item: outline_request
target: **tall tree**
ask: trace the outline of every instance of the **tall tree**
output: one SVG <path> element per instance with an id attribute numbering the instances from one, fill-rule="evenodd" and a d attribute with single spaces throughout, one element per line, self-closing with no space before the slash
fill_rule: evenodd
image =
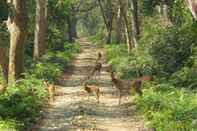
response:
<path id="1" fill-rule="evenodd" d="M 47 6 L 48 0 L 37 0 L 36 3 L 36 24 L 35 31 L 34 48 L 34 60 L 36 60 L 41 56 L 44 54 L 45 50 L 45 39 L 47 27 Z"/>
<path id="2" fill-rule="evenodd" d="M 138 9 L 138 1 L 136 0 L 131 0 L 131 4 L 132 16 L 132 29 L 133 37 L 133 41 L 135 48 L 137 46 L 137 42 L 139 37 L 140 32 L 139 28 L 139 24 Z"/>
<path id="3" fill-rule="evenodd" d="M 121 14 L 123 17 L 124 31 L 125 40 L 127 44 L 128 53 L 129 52 L 130 52 L 133 45 L 132 42 L 131 32 L 128 20 L 128 14 L 127 16 L 128 12 L 128 2 L 127 2 L 120 0 L 119 1 L 119 2 Z"/>
<path id="4" fill-rule="evenodd" d="M 8 78 L 8 82 L 11 83 L 17 80 L 20 76 L 23 71 L 24 52 L 24 48 L 25 40 L 27 36 L 27 22 L 28 24 L 27 12 L 25 7 L 26 3 L 25 5 L 26 0 L 7 0 L 7 2 L 11 9 L 11 12 L 6 22 L 8 30 L 10 34 L 10 41 L 9 60 L 9 69 Z"/>
<path id="5" fill-rule="evenodd" d="M 68 15 L 66 18 L 68 26 L 68 39 L 70 43 L 76 42 L 75 41 L 75 40 L 77 37 L 77 19 L 74 13 L 71 17 L 71 15 Z"/>
<path id="6" fill-rule="evenodd" d="M 103 19 L 108 33 L 107 40 L 106 42 L 109 44 L 112 42 L 112 34 L 113 24 L 114 14 L 111 0 L 107 0 L 106 3 L 106 8 L 104 8 L 104 7 L 101 0 L 98 0 L 98 4 L 99 4 Z"/>

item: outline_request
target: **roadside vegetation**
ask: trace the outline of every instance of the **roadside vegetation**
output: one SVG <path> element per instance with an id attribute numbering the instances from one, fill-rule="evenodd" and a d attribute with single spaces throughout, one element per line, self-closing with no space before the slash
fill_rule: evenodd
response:
<path id="1" fill-rule="evenodd" d="M 85 37 L 94 44 L 107 49 L 107 60 L 119 78 L 129 80 L 138 78 L 143 75 L 153 76 L 154 80 L 143 84 L 143 97 L 135 95 L 135 100 L 136 108 L 145 118 L 147 127 L 153 128 L 157 131 L 197 131 L 197 20 L 197 4 L 195 0 L 95 0 L 60 0 L 56 1 L 38 0 L 14 0 L 9 3 L 5 0 L 0 0 L 0 86 L 1 90 L 0 99 L 0 130 L 6 129 L 11 130 L 25 130 L 25 128 L 38 120 L 40 116 L 40 109 L 47 103 L 49 94 L 43 84 L 43 80 L 47 80 L 51 83 L 58 84 L 58 79 L 71 63 L 75 55 L 80 52 L 80 46 L 76 39 L 81 37 Z M 21 31 L 12 31 L 17 29 Z"/>

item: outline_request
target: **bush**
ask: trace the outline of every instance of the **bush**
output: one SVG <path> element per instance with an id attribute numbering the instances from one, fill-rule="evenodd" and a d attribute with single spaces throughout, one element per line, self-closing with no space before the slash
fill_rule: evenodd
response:
<path id="1" fill-rule="evenodd" d="M 61 74 L 64 70 L 64 69 L 71 61 L 75 54 L 80 52 L 80 45 L 76 43 L 71 44 L 69 43 L 65 43 L 64 50 L 62 51 L 48 51 L 47 54 L 44 55 L 39 62 L 34 65 L 33 66 L 31 70 L 28 73 L 35 77 L 39 79 L 44 79 L 48 80 L 52 82 L 57 82 L 57 80 Z"/>
<path id="2" fill-rule="evenodd" d="M 152 87 L 152 89 L 145 89 L 144 92 L 143 97 L 138 97 L 136 101 L 138 109 L 139 110 L 144 113 L 146 118 L 148 122 L 147 125 L 150 127 L 154 127 L 158 131 L 175 131 L 182 130 L 195 131 L 196 128 L 197 130 L 197 95 L 192 93 L 185 90 L 181 90 L 174 88 L 174 87 L 167 84 L 161 84 L 163 85 L 159 85 L 156 87 Z"/>
<path id="3" fill-rule="evenodd" d="M 158 65 L 159 70 L 161 70 L 161 72 L 169 75 L 177 71 L 183 67 L 187 62 L 187 61 L 192 54 L 192 50 L 191 49 L 197 46 L 196 44 L 197 42 L 197 36 L 196 38 L 197 30 L 192 26 L 187 26 L 182 28 L 172 27 L 168 28 L 162 32 L 158 35 L 156 40 L 153 43 L 151 51 L 150 50 L 151 54 Z"/>
<path id="4" fill-rule="evenodd" d="M 111 46 L 106 46 L 107 50 L 107 55 L 108 63 L 112 65 L 115 70 L 119 72 L 122 78 L 131 79 L 131 78 L 135 78 L 139 75 L 138 73 L 139 69 L 143 74 L 152 74 L 152 67 L 153 63 L 152 58 L 148 53 L 143 47 L 139 47 L 138 49 L 133 49 L 130 54 L 127 51 L 126 47 L 122 45 L 109 45 Z"/>
<path id="5" fill-rule="evenodd" d="M 183 67 L 183 68 L 173 74 L 170 78 L 170 82 L 172 82 L 175 86 L 180 87 L 184 87 L 190 89 L 197 89 L 197 77 L 196 79 L 197 73 L 197 68 L 195 68 Z"/>
<path id="6" fill-rule="evenodd" d="M 37 63 L 29 73 L 36 78 L 41 79 L 43 79 L 51 81 L 57 81 L 58 77 L 60 76 L 62 71 L 63 71 L 63 68 L 56 63 L 50 63 L 48 62 L 44 63 L 40 62 L 38 63 Z"/>
<path id="7" fill-rule="evenodd" d="M 54 51 L 56 52 L 49 51 L 35 64 L 26 69 L 26 71 L 23 76 L 24 76 L 24 79 L 19 80 L 15 83 L 9 86 L 4 94 L 0 94 L 0 130 L 3 129 L 15 131 L 16 130 L 23 130 L 31 123 L 32 123 L 38 119 L 40 115 L 40 109 L 44 103 L 48 101 L 47 100 L 48 94 L 46 88 L 43 84 L 43 79 L 49 80 L 51 82 L 56 82 L 58 78 L 64 70 L 65 66 L 67 66 L 71 61 L 75 54 L 79 52 L 80 48 L 79 44 L 70 44 L 66 43 L 65 46 L 62 51 Z M 30 62 L 25 64 L 29 65 L 33 61 L 29 61 Z"/>
<path id="8" fill-rule="evenodd" d="M 5 131 L 9 131 L 9 130 L 13 131 L 17 131 L 16 128 L 16 127 L 20 127 L 23 126 L 22 123 L 17 122 L 19 121 L 14 120 L 10 119 L 12 120 L 7 119 L 5 120 L 1 120 L 0 118 L 0 130 Z"/>
<path id="9" fill-rule="evenodd" d="M 0 96 L 0 104 L 1 102 L 0 109 L 0 115 L 3 121 L 0 121 L 0 127 L 11 128 L 10 130 L 24 128 L 24 125 L 26 125 L 38 118 L 40 116 L 39 111 L 41 107 L 46 99 L 45 99 L 48 95 L 46 89 L 42 83 L 42 81 L 37 79 L 33 77 L 27 76 L 27 78 L 23 80 L 21 80 L 14 84 L 10 85 L 7 89 L 6 93 Z"/>

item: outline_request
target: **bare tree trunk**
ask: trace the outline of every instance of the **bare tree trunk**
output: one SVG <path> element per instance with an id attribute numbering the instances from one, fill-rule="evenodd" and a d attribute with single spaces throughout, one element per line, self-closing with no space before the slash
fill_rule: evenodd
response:
<path id="1" fill-rule="evenodd" d="M 34 48 L 34 59 L 35 61 L 45 53 L 45 49 L 46 47 L 45 43 L 45 39 L 47 28 L 47 2 L 49 1 L 45 0 L 37 0 L 36 3 L 36 27 L 35 31 Z"/>
<path id="2" fill-rule="evenodd" d="M 138 42 L 140 32 L 139 27 L 138 11 L 138 4 L 137 0 L 131 0 L 131 4 L 132 14 L 132 26 L 133 38 L 134 46 L 137 47 L 137 40 Z"/>
<path id="3" fill-rule="evenodd" d="M 116 18 L 116 24 L 117 22 L 116 31 L 116 42 L 119 43 L 122 41 L 122 31 L 123 33 L 122 28 L 122 18 L 121 11 L 120 7 L 121 9 L 120 5 L 119 5 Z"/>
<path id="4" fill-rule="evenodd" d="M 100 8 L 103 19 L 106 27 L 107 31 L 108 34 L 106 43 L 109 44 L 111 44 L 112 40 L 112 36 L 113 22 L 114 16 L 112 8 L 111 1 L 108 1 L 108 6 L 107 11 L 105 11 L 103 6 L 101 0 L 98 0 L 98 1 Z"/>
<path id="5" fill-rule="evenodd" d="M 123 1 L 119 0 L 120 7 L 121 13 L 121 14 L 123 17 L 124 31 L 125 41 L 126 39 L 127 48 L 128 52 L 130 52 L 133 46 L 131 36 L 129 25 L 128 18 L 127 20 L 127 15 L 128 11 L 127 13 L 128 4 L 123 3 Z"/>
<path id="6" fill-rule="evenodd" d="M 7 84 L 8 78 L 8 59 L 7 52 L 6 48 L 2 47 L 0 47 L 0 65 L 3 75 L 4 83 L 2 84 Z"/>
<path id="7" fill-rule="evenodd" d="M 124 16 L 124 21 L 125 25 L 124 23 L 125 27 L 124 26 L 125 30 L 125 37 L 127 45 L 128 52 L 130 52 L 133 46 L 131 45 L 133 45 L 132 42 L 129 31 L 129 27 L 127 17 L 125 13 Z"/>
<path id="8" fill-rule="evenodd" d="M 108 32 L 107 40 L 107 44 L 111 44 L 112 42 L 112 35 L 113 23 L 113 16 L 111 16 L 112 18 L 109 20 L 107 28 Z"/>
<path id="9" fill-rule="evenodd" d="M 14 13 L 12 16 L 9 16 L 7 21 L 6 22 L 8 30 L 10 34 L 10 42 L 9 61 L 9 68 L 8 79 L 8 83 L 11 83 L 17 80 L 20 76 L 23 71 L 24 50 L 24 45 L 27 34 L 27 16 L 25 6 L 25 0 L 8 0 L 8 3 L 11 7 Z"/>
<path id="10" fill-rule="evenodd" d="M 167 23 L 169 21 L 168 12 L 168 6 L 166 0 L 162 0 L 162 11 L 163 15 L 162 16 Z"/>
<path id="11" fill-rule="evenodd" d="M 78 37 L 77 34 L 77 28 L 76 30 L 77 26 L 76 28 L 77 24 L 77 19 L 76 18 L 72 16 L 68 16 L 67 19 L 68 28 L 68 32 L 69 42 L 72 43 L 76 41 L 74 40 Z"/>
<path id="12" fill-rule="evenodd" d="M 188 7 L 192 13 L 192 14 L 196 21 L 197 19 L 197 1 L 195 0 L 186 0 L 186 4 L 187 2 Z"/>
<path id="13" fill-rule="evenodd" d="M 103 19 L 106 26 L 106 28 L 108 24 L 107 20 L 103 6 L 101 2 L 101 0 L 98 0 L 99 5 Z"/>

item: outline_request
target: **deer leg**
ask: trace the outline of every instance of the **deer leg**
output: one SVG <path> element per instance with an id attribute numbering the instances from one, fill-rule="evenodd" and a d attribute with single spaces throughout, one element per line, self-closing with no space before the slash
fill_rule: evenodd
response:
<path id="1" fill-rule="evenodd" d="M 52 102 L 54 102 L 54 94 L 52 94 Z"/>
<path id="2" fill-rule="evenodd" d="M 101 71 L 100 69 L 98 73 L 99 79 L 100 81 L 101 79 Z"/>
<path id="3" fill-rule="evenodd" d="M 119 92 L 119 106 L 121 103 L 121 94 L 119 90 L 118 94 Z"/>
<path id="4" fill-rule="evenodd" d="M 143 81 L 137 81 L 135 86 L 133 87 L 139 96 L 142 96 L 143 95 L 142 88 Z"/>
<path id="5" fill-rule="evenodd" d="M 143 93 L 140 87 L 136 87 L 135 89 L 138 95 L 141 96 L 143 95 Z"/>
<path id="6" fill-rule="evenodd" d="M 97 78 L 97 71 L 95 71 L 95 75 L 94 79 L 96 82 Z"/>
<path id="7" fill-rule="evenodd" d="M 88 102 L 89 100 L 90 94 L 88 92 Z"/>
<path id="8" fill-rule="evenodd" d="M 99 91 L 97 94 L 97 101 L 99 105 Z"/>
<path id="9" fill-rule="evenodd" d="M 54 99 L 52 94 L 50 94 L 49 97 L 49 101 L 53 103 Z"/>

